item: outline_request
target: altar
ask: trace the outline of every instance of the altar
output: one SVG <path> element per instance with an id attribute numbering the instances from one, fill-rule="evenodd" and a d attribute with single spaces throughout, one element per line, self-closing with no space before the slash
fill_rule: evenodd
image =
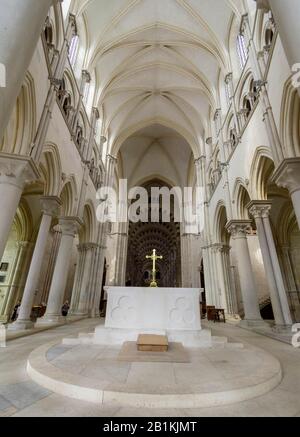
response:
<path id="1" fill-rule="evenodd" d="M 101 326 L 96 328 L 94 336 L 94 343 L 100 343 L 121 344 L 126 341 L 136 341 L 139 334 L 155 334 L 166 335 L 171 342 L 180 342 L 189 347 L 209 346 L 211 342 L 210 330 L 201 330 L 200 309 L 200 304 L 201 288 L 167 288 L 125 287 L 109 286 L 104 289 L 107 293 L 107 305 L 105 327 Z"/>

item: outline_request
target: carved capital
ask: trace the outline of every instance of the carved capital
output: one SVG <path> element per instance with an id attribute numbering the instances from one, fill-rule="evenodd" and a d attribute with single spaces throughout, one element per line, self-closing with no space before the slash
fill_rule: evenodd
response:
<path id="1" fill-rule="evenodd" d="M 14 185 L 21 189 L 25 188 L 24 187 L 25 183 L 33 182 L 39 179 L 40 175 L 37 167 L 34 161 L 30 157 L 10 154 L 4 153 L 0 153 L 0 183 Z"/>
<path id="2" fill-rule="evenodd" d="M 246 206 L 248 210 L 250 215 L 251 215 L 256 219 L 269 217 L 271 208 L 272 206 L 272 202 L 263 200 L 261 201 L 252 201 Z"/>
<path id="3" fill-rule="evenodd" d="M 72 236 L 74 237 L 79 230 L 83 223 L 82 222 L 78 217 L 61 217 L 59 220 L 59 224 L 61 228 L 62 235 L 67 235 Z"/>
<path id="4" fill-rule="evenodd" d="M 231 234 L 234 239 L 242 238 L 246 238 L 247 234 L 247 232 L 251 229 L 251 225 L 252 221 L 250 220 L 231 220 L 226 224 L 226 228 L 229 233 Z"/>
<path id="5" fill-rule="evenodd" d="M 285 188 L 289 190 L 290 194 L 300 190 L 300 158 L 289 158 L 284 160 L 283 160 L 276 170 L 272 178 L 272 179 L 279 187 Z"/>
<path id="6" fill-rule="evenodd" d="M 225 77 L 225 82 L 226 84 L 230 84 L 232 82 L 233 76 L 232 72 L 228 73 Z"/>
<path id="7" fill-rule="evenodd" d="M 62 203 L 60 199 L 61 198 L 59 198 L 55 196 L 42 196 L 40 200 L 43 213 L 47 215 L 49 215 L 53 217 L 58 216 L 60 212 L 60 207 Z"/>

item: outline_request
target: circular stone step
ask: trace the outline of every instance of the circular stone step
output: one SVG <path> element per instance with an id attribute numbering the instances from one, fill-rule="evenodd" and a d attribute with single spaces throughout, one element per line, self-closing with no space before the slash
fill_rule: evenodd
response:
<path id="1" fill-rule="evenodd" d="M 85 401 L 102 404 L 149 408 L 196 408 L 217 406 L 244 401 L 267 393 L 279 384 L 282 378 L 281 366 L 277 359 L 261 349 L 248 345 L 241 349 L 230 350 L 209 348 L 195 349 L 187 349 L 189 363 L 163 362 L 150 362 L 118 361 L 118 354 L 122 348 L 97 345 L 86 345 L 66 346 L 52 342 L 35 349 L 28 358 L 27 369 L 29 376 L 38 384 L 58 394 Z"/>

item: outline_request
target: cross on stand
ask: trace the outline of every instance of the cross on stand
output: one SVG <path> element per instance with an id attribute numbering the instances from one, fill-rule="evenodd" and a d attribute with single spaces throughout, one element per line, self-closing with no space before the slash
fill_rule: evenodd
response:
<path id="1" fill-rule="evenodd" d="M 156 249 L 153 249 L 153 251 L 152 255 L 148 255 L 147 254 L 146 259 L 150 259 L 153 261 L 152 274 L 152 280 L 150 284 L 150 287 L 157 287 L 156 276 L 156 271 L 157 273 L 156 266 L 156 261 L 159 259 L 163 259 L 163 256 L 160 256 L 156 255 Z"/>

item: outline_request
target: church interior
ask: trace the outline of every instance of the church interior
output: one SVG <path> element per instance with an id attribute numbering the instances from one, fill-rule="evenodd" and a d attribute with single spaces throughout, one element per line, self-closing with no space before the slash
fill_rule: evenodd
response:
<path id="1" fill-rule="evenodd" d="M 300 416 L 300 208 L 300 1 L 292 0 L 23 0 L 0 1 L 0 417 L 84 417 L 153 416 L 176 417 Z M 191 188 L 192 196 L 183 203 L 202 218 L 191 233 L 187 217 L 177 221 L 173 196 L 169 222 L 164 221 L 158 200 L 159 220 L 101 221 L 98 212 L 102 199 L 98 191 L 107 186 L 120 196 L 121 180 L 126 180 L 129 191 L 141 186 L 151 201 L 153 187 L 169 190 Z M 120 205 L 127 210 L 134 200 L 128 199 Z M 202 199 L 199 204 L 195 192 L 201 188 Z"/>

